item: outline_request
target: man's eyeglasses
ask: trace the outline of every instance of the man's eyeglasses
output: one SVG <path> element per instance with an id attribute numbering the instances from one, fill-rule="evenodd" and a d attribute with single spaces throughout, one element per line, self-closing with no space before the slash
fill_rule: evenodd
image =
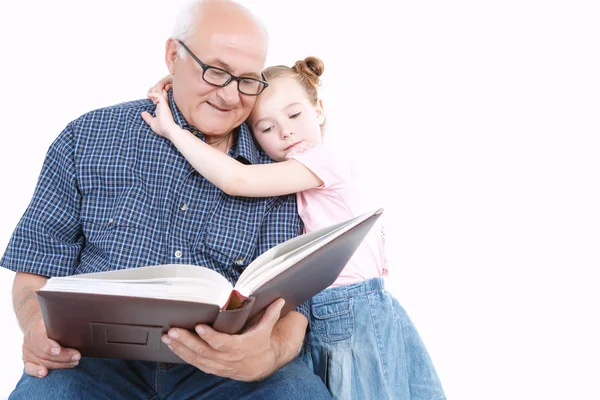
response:
<path id="1" fill-rule="evenodd" d="M 258 96 L 268 85 L 265 76 L 261 73 L 263 80 L 245 77 L 237 77 L 223 69 L 205 64 L 197 58 L 187 46 L 180 40 L 178 40 L 179 44 L 185 49 L 200 66 L 203 70 L 202 78 L 206 82 L 214 86 L 223 87 L 229 84 L 233 80 L 237 81 L 237 87 L 239 92 L 245 95 L 252 96 Z"/>

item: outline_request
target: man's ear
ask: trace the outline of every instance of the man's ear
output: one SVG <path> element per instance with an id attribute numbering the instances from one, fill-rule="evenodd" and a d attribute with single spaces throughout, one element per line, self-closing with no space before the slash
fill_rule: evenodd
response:
<path id="1" fill-rule="evenodd" d="M 317 114 L 319 125 L 321 125 L 324 123 L 325 119 L 325 113 L 322 99 L 319 98 L 317 101 L 317 105 L 315 106 L 315 110 Z"/>
<path id="2" fill-rule="evenodd" d="M 178 58 L 178 54 L 179 44 L 175 38 L 169 38 L 166 43 L 165 48 L 165 61 L 170 74 L 174 76 L 175 68 L 175 63 Z"/>

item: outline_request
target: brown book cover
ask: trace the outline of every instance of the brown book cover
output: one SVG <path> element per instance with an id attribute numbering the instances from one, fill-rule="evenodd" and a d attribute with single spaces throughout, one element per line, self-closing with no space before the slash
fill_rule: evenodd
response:
<path id="1" fill-rule="evenodd" d="M 225 306 L 194 301 L 128 296 L 124 294 L 100 294 L 40 289 L 36 293 L 48 335 L 63 346 L 78 349 L 84 357 L 103 357 L 181 363 L 181 359 L 173 353 L 160 339 L 172 326 L 191 330 L 199 323 L 208 324 L 218 331 L 233 334 L 239 333 L 256 321 L 268 305 L 280 297 L 286 300 L 281 316 L 285 314 L 329 286 L 334 282 L 383 211 L 378 210 L 334 226 L 330 229 L 302 235 L 276 247 L 275 256 L 290 260 L 291 266 L 264 282 L 246 297 L 239 294 L 235 288 Z M 327 236 L 326 240 L 320 241 L 320 235 Z M 317 247 L 313 252 L 311 246 Z"/>

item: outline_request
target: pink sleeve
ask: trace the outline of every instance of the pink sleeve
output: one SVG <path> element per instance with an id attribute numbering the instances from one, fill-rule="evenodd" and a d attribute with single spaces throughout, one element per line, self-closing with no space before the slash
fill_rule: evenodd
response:
<path id="1" fill-rule="evenodd" d="M 299 146 L 288 153 L 287 158 L 296 160 L 301 163 L 319 177 L 323 182 L 323 188 L 334 188 L 335 186 L 342 185 L 353 179 L 353 170 L 351 164 L 329 149 L 323 146 L 311 145 L 306 146 Z"/>

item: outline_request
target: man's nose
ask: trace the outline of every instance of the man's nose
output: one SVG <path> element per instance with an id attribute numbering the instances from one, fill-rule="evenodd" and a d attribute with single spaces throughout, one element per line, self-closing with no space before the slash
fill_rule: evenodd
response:
<path id="1" fill-rule="evenodd" d="M 225 104 L 230 105 L 234 105 L 238 103 L 240 99 L 240 94 L 237 88 L 237 83 L 234 79 L 228 84 L 221 88 L 220 92 Z"/>

